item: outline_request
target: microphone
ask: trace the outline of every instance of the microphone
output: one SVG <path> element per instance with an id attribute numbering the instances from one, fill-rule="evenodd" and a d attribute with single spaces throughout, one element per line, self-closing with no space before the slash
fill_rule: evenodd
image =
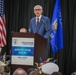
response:
<path id="1" fill-rule="evenodd" d="M 29 34 L 30 32 L 30 27 L 28 30 Z"/>

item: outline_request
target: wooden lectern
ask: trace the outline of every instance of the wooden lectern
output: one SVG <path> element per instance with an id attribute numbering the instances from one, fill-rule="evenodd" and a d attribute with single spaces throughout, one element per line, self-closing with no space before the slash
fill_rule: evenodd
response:
<path id="1" fill-rule="evenodd" d="M 40 63 L 40 57 L 43 61 L 47 59 L 47 39 L 46 39 L 40 35 L 36 33 L 23 33 L 17 32 L 13 32 L 12 35 L 12 39 L 13 37 L 20 38 L 34 38 L 34 61 L 32 62 L 36 62 Z M 24 65 L 18 64 L 20 65 L 12 64 L 11 63 L 11 75 L 12 75 L 12 73 L 13 73 L 15 69 L 20 68 L 22 68 L 26 70 L 29 68 L 33 67 L 33 65 Z M 11 55 L 12 57 L 12 53 L 11 51 Z M 11 59 L 12 59 L 12 58 L 11 57 Z"/>

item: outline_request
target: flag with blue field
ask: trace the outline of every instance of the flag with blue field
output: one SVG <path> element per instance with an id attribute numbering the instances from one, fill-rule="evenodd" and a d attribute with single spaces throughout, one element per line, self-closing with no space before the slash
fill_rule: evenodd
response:
<path id="1" fill-rule="evenodd" d="M 53 52 L 55 53 L 62 49 L 63 49 L 64 45 L 63 47 L 63 32 L 62 19 L 61 11 L 60 0 L 56 0 L 55 6 L 54 9 L 52 19 L 51 26 L 50 30 L 51 28 L 51 38 L 50 43 L 52 47 Z"/>

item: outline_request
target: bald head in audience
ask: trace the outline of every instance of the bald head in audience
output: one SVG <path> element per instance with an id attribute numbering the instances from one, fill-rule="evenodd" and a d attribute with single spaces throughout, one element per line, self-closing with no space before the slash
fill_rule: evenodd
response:
<path id="1" fill-rule="evenodd" d="M 14 75 L 27 75 L 27 73 L 24 69 L 20 68 L 19 68 L 15 70 L 13 74 Z"/>
<path id="2" fill-rule="evenodd" d="M 24 28 L 22 28 L 21 27 L 20 32 L 25 33 L 28 31 Z"/>

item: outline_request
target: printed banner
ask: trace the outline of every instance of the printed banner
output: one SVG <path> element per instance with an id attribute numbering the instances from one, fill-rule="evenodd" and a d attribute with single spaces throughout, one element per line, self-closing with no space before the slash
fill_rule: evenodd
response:
<path id="1" fill-rule="evenodd" d="M 18 38 L 14 37 L 12 39 L 12 55 L 11 64 L 15 64 L 18 65 L 16 64 L 21 65 L 33 65 L 34 61 L 34 38 L 22 38 L 18 37 L 20 38 L 16 37 Z"/>

